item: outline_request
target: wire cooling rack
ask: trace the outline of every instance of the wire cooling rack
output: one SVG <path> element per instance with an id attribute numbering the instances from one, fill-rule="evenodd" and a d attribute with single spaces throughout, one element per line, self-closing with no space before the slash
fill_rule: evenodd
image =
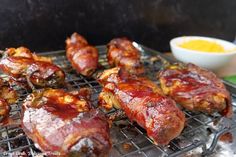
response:
<path id="1" fill-rule="evenodd" d="M 236 118 L 231 120 L 222 118 L 220 115 L 216 114 L 211 116 L 200 113 L 195 113 L 184 111 L 187 119 L 186 126 L 180 136 L 171 141 L 169 145 L 165 146 L 157 146 L 153 144 L 151 139 L 146 134 L 145 130 L 136 124 L 131 122 L 127 119 L 124 119 L 113 122 L 110 132 L 112 140 L 112 149 L 109 157 L 116 157 L 121 156 L 124 157 L 140 157 L 177 156 L 193 150 L 197 148 L 201 148 L 201 153 L 205 155 L 212 153 L 217 143 L 219 137 L 224 133 L 236 128 Z M 39 156 L 44 156 L 45 154 L 41 153 L 35 146 L 33 142 L 26 136 L 20 126 L 20 125 L 0 126 L 0 156 L 30 156 L 34 157 Z M 65 51 L 55 51 L 44 53 L 44 55 L 51 56 L 56 64 L 64 70 L 66 74 L 66 80 L 67 84 L 65 88 L 68 90 L 78 89 L 82 87 L 90 87 L 93 91 L 92 101 L 95 106 L 97 105 L 97 97 L 102 88 L 94 78 L 87 78 L 76 73 L 71 67 L 65 56 Z M 155 77 L 156 74 L 161 67 L 161 62 L 152 62 L 150 58 L 154 55 L 161 54 L 153 50 L 134 43 L 137 48 L 139 48 L 142 53 L 142 60 L 146 69 L 146 76 L 158 83 Z M 30 92 L 25 89 L 14 87 L 18 92 L 20 96 L 18 102 L 15 104 L 11 105 L 11 110 L 10 114 L 13 119 L 20 124 L 21 114 L 21 106 L 24 99 Z M 106 46 L 97 46 L 100 54 L 99 62 L 101 65 L 102 69 L 109 68 L 106 57 Z M 117 111 L 113 109 L 105 114 L 112 114 Z M 236 97 L 233 97 L 233 105 L 236 106 Z M 0 73 L 2 77 L 7 78 L 7 77 Z"/>

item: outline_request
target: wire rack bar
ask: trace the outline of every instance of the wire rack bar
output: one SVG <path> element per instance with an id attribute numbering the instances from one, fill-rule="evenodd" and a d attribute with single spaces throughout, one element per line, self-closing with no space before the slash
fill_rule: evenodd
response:
<path id="1" fill-rule="evenodd" d="M 180 136 L 170 142 L 168 146 L 155 146 L 152 141 L 146 134 L 145 130 L 135 123 L 130 122 L 128 119 L 124 119 L 113 122 L 111 130 L 112 145 L 111 156 L 114 157 L 118 156 L 127 157 L 135 156 L 148 157 L 167 156 L 172 157 L 180 155 L 199 147 L 203 148 L 203 154 L 208 154 L 212 153 L 220 135 L 228 131 L 230 131 L 236 128 L 236 120 L 231 120 L 230 123 L 232 123 L 231 128 L 227 128 L 223 126 L 217 128 L 213 126 L 215 121 L 221 119 L 220 115 L 215 115 L 211 116 L 200 113 L 195 113 L 184 111 L 187 119 L 186 127 Z M 0 126 L 0 156 L 6 156 L 23 155 L 35 157 L 37 155 L 41 153 L 34 145 L 34 144 L 24 133 L 19 124 L 14 126 Z M 91 78 L 87 78 L 76 73 L 71 67 L 65 56 L 65 50 L 59 50 L 61 51 L 56 51 L 44 53 L 44 55 L 53 57 L 54 63 L 64 70 L 66 74 L 67 90 L 75 90 L 85 86 L 90 87 L 93 91 L 92 101 L 95 107 L 97 104 L 97 97 L 102 88 L 96 80 L 95 77 Z M 155 75 L 161 67 L 161 63 L 151 63 L 149 58 L 154 55 L 162 55 L 160 53 L 138 44 L 138 47 L 142 53 L 142 60 L 148 72 L 147 77 L 158 83 L 155 77 Z M 18 103 L 11 105 L 11 110 L 10 114 L 17 121 L 20 123 L 21 115 L 20 116 L 22 102 L 30 92 L 22 88 L 14 87 L 18 92 L 20 96 Z M 104 69 L 109 68 L 106 57 L 106 46 L 97 46 L 100 54 L 99 62 Z M 209 134 L 213 135 L 213 139 L 209 148 L 206 144 L 209 140 Z M 236 106 L 236 97 L 233 97 L 233 105 Z M 117 111 L 114 109 L 105 114 L 111 114 Z M 7 76 L 0 74 L 3 78 L 7 78 Z"/>

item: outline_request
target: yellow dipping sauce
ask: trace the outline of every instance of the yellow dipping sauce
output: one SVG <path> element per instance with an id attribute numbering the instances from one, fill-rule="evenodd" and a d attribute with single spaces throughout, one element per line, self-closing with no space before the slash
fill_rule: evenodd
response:
<path id="1" fill-rule="evenodd" d="M 195 40 L 190 40 L 182 43 L 182 44 L 179 45 L 180 47 L 192 50 L 195 50 L 205 52 L 215 52 L 222 53 L 226 52 L 224 48 L 224 47 L 219 44 L 215 43 L 217 42 L 210 41 L 199 39 L 193 39 Z"/>

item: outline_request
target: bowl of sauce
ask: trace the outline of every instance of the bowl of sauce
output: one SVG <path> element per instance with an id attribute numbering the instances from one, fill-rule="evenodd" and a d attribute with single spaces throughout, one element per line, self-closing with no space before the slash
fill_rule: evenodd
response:
<path id="1" fill-rule="evenodd" d="M 221 67 L 226 65 L 230 60 L 236 53 L 236 45 L 230 42 L 224 40 L 213 38 L 208 37 L 192 36 L 184 36 L 182 37 L 178 37 L 171 40 L 170 43 L 171 50 L 176 59 L 183 62 L 188 63 L 193 63 L 201 67 L 206 68 L 212 70 L 216 70 Z"/>

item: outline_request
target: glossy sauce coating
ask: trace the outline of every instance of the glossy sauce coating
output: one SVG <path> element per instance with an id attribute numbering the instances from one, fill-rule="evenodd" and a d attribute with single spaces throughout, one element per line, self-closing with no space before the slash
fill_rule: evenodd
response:
<path id="1" fill-rule="evenodd" d="M 29 80 L 35 87 L 55 87 L 60 86 L 64 84 L 65 76 L 65 75 L 62 69 L 52 63 L 51 59 L 46 57 L 38 56 L 30 51 L 29 49 L 22 47 L 20 47 L 16 49 L 14 48 L 10 48 L 5 51 L 4 55 L 0 61 L 0 68 L 2 72 L 10 76 L 10 81 L 24 87 L 28 87 L 27 77 Z"/>
<path id="2" fill-rule="evenodd" d="M 67 58 L 70 62 L 71 63 L 73 68 L 80 74 L 84 75 L 85 76 L 89 76 L 93 74 L 97 68 L 98 64 L 98 50 L 93 46 L 89 45 L 86 39 L 80 35 L 76 33 L 73 33 L 70 38 L 69 37 L 66 41 L 66 54 Z"/>
<path id="3" fill-rule="evenodd" d="M 31 82 L 32 83 L 37 87 L 55 87 L 63 85 L 65 80 L 65 75 L 63 71 L 57 66 L 48 62 L 36 61 L 29 66 L 26 72 L 26 73 L 29 77 Z"/>
<path id="4" fill-rule="evenodd" d="M 7 103 L 5 99 L 0 98 L 0 126 L 2 122 L 5 123 L 3 122 L 9 114 L 10 108 L 9 104 Z"/>
<path id="5" fill-rule="evenodd" d="M 107 155 L 111 147 L 109 136 L 109 128 L 108 123 L 104 115 L 99 111 L 95 109 L 91 109 L 90 103 L 86 100 L 88 96 L 84 97 L 88 91 L 83 89 L 83 93 L 80 92 L 75 95 L 58 89 L 44 89 L 46 90 L 37 91 L 27 97 L 23 105 L 23 111 L 22 126 L 27 136 L 29 136 L 33 141 L 39 145 L 39 149 L 45 152 L 49 151 L 50 152 L 58 153 L 58 156 L 73 156 L 71 155 L 80 156 L 100 156 L 102 157 Z M 81 94 L 81 98 L 78 98 L 79 93 Z"/>
<path id="6" fill-rule="evenodd" d="M 164 93 L 170 96 L 178 103 L 189 110 L 194 111 L 198 111 L 205 112 L 211 114 L 215 112 L 219 112 L 223 115 L 228 117 L 232 117 L 232 109 L 231 98 L 229 93 L 226 89 L 224 85 L 221 81 L 214 73 L 201 68 L 193 64 L 189 64 L 185 65 L 181 64 L 176 64 L 168 67 L 159 73 L 158 77 L 159 77 L 162 89 Z"/>
<path id="7" fill-rule="evenodd" d="M 138 77 L 129 75 L 125 72 L 124 74 L 119 68 L 112 68 L 114 69 L 105 70 L 98 80 L 103 86 L 103 90 L 99 97 L 99 102 L 102 107 L 107 105 L 102 103 L 107 103 L 111 100 L 107 100 L 106 94 L 111 93 L 119 104 L 119 106 L 126 114 L 130 120 L 135 121 L 146 130 L 149 137 L 153 139 L 156 144 L 161 145 L 165 145 L 180 134 L 184 127 L 185 117 L 181 110 L 178 108 L 173 100 L 164 96 L 160 91 L 160 89 L 151 81 L 145 78 Z"/>
<path id="8" fill-rule="evenodd" d="M 111 40 L 107 46 L 108 50 L 107 55 L 108 62 L 112 67 L 116 66 L 126 69 L 124 70 L 131 72 L 129 73 L 140 74 L 144 72 L 143 64 L 142 66 L 141 62 L 141 58 L 140 53 L 133 45 L 131 41 L 125 38 L 116 38 L 112 40 Z"/>
<path id="9" fill-rule="evenodd" d="M 16 102 L 18 98 L 18 96 L 15 90 L 9 86 L 9 84 L 1 78 L 0 79 L 0 126 L 2 122 L 3 124 L 7 123 L 8 118 L 10 110 L 10 104 L 12 104 Z"/>

